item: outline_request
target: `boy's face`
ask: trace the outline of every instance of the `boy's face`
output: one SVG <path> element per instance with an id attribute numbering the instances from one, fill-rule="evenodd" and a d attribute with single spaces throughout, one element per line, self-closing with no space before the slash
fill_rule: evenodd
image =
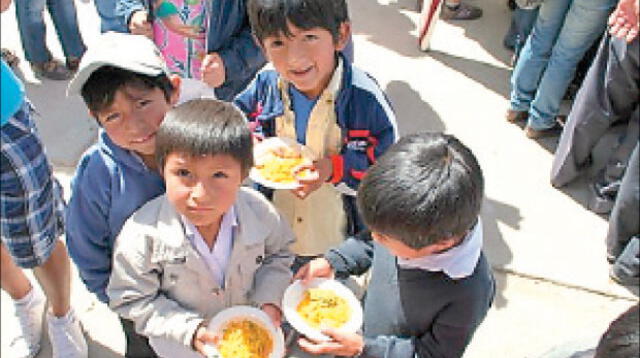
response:
<path id="1" fill-rule="evenodd" d="M 196 227 L 203 236 L 212 231 L 217 232 L 221 218 L 235 202 L 237 193 L 244 179 L 242 168 L 240 162 L 230 156 L 225 154 L 198 156 L 194 156 L 178 152 L 173 152 L 168 155 L 165 162 L 163 173 L 166 185 L 166 192 L 168 199 L 179 213 L 186 217 Z"/>
<path id="2" fill-rule="evenodd" d="M 115 92 L 113 103 L 109 107 L 96 113 L 92 113 L 115 144 L 125 149 L 130 150 L 144 156 L 154 155 L 155 149 L 155 135 L 165 115 L 171 108 L 177 99 L 175 90 L 171 99 L 168 103 L 163 91 L 158 88 L 147 89 L 131 86 L 125 86 Z"/>
<path id="3" fill-rule="evenodd" d="M 372 238 L 377 242 L 389 250 L 394 256 L 406 259 L 414 259 L 431 255 L 444 251 L 456 245 L 458 241 L 454 238 L 446 239 L 431 245 L 429 245 L 419 249 L 415 249 L 405 244 L 401 241 L 384 234 L 378 232 L 372 231 Z"/>
<path id="4" fill-rule="evenodd" d="M 269 36 L 263 39 L 262 44 L 266 56 L 273 64 L 278 73 L 286 80 L 290 82 L 300 91 L 310 98 L 318 97 L 327 85 L 330 80 L 336 65 L 335 52 L 343 49 L 347 42 L 351 26 L 347 22 L 340 25 L 339 37 L 336 42 L 328 30 L 317 27 L 306 30 L 301 29 L 290 23 L 289 28 L 292 35 L 288 37 L 283 34 L 275 36 Z"/>

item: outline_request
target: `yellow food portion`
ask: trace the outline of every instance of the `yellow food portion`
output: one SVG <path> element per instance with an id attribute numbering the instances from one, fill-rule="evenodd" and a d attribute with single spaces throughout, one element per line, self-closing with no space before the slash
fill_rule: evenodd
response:
<path id="1" fill-rule="evenodd" d="M 271 336 L 267 330 L 258 324 L 250 320 L 235 321 L 230 323 L 224 328 L 222 338 L 218 345 L 218 352 L 225 358 L 268 358 L 271 353 L 273 348 L 273 344 Z"/>
<path id="2" fill-rule="evenodd" d="M 267 180 L 273 182 L 285 184 L 293 183 L 297 181 L 294 171 L 296 167 L 309 162 L 302 157 L 302 155 L 289 148 L 280 147 L 274 150 L 269 151 L 259 158 L 258 162 L 255 167 L 259 170 L 262 177 Z M 304 169 L 303 172 L 298 174 L 300 176 L 304 176 L 308 170 Z"/>
<path id="3" fill-rule="evenodd" d="M 334 291 L 327 289 L 311 288 L 305 292 L 303 298 L 297 306 L 297 311 L 308 324 L 315 328 L 327 327 L 338 328 L 345 324 L 350 319 L 351 311 L 349 305 L 345 299 L 337 295 Z"/>

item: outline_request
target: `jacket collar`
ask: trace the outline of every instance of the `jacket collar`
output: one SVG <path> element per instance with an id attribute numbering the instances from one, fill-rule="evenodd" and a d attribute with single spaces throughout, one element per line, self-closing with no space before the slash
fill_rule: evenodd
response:
<path id="1" fill-rule="evenodd" d="M 120 164 L 138 172 L 147 172 L 151 171 L 143 162 L 141 158 L 136 154 L 117 145 L 111 140 L 104 129 L 100 129 L 98 143 L 102 152 L 103 152 L 112 158 L 112 159 Z"/>

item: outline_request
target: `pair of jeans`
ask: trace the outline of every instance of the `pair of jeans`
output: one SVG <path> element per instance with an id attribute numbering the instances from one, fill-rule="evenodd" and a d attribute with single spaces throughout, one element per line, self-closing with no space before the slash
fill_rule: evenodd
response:
<path id="1" fill-rule="evenodd" d="M 616 0 L 554 0 L 544 2 L 539 9 L 538 16 L 532 32 L 526 42 L 511 78 L 511 92 L 510 105 L 512 110 L 529 112 L 528 126 L 536 130 L 543 130 L 553 127 L 564 94 L 573 77 L 578 63 L 595 40 L 601 36 L 606 27 L 608 16 L 617 2 Z"/>
<path id="2" fill-rule="evenodd" d="M 46 45 L 46 31 L 43 13 L 44 11 L 45 3 L 55 26 L 57 34 L 62 46 L 66 58 L 73 57 L 78 58 L 82 56 L 86 49 L 79 31 L 75 3 L 71 0 L 20 0 L 14 2 L 16 10 L 17 21 L 20 33 L 21 40 L 26 59 L 31 63 L 42 63 L 51 60 L 52 56 Z"/>
<path id="3" fill-rule="evenodd" d="M 518 57 L 532 29 L 538 14 L 538 8 L 530 9 L 525 9 L 517 7 L 513 10 L 510 27 L 504 38 L 503 43 L 505 47 L 513 48 L 516 58 Z"/>
<path id="4" fill-rule="evenodd" d="M 113 31 L 118 32 L 125 33 L 129 32 L 124 22 L 124 17 L 116 13 L 116 0 L 94 0 L 97 12 L 101 20 L 101 32 L 104 33 L 109 31 Z"/>

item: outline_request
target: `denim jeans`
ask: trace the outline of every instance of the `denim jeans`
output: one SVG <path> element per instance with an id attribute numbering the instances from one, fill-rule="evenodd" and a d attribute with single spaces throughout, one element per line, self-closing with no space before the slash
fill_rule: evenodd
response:
<path id="1" fill-rule="evenodd" d="M 525 44 L 511 78 L 511 109 L 519 111 L 529 111 L 528 125 L 532 128 L 538 130 L 550 128 L 555 125 L 555 117 L 558 112 L 562 98 L 573 77 L 578 63 L 594 41 L 600 37 L 605 29 L 608 16 L 617 2 L 616 0 L 555 0 L 544 2 L 540 8 L 534 28 Z"/>
<path id="2" fill-rule="evenodd" d="M 504 38 L 503 43 L 505 47 L 513 48 L 515 57 L 517 57 L 522 49 L 532 29 L 538 14 L 538 8 L 530 9 L 524 9 L 517 7 L 513 11 L 510 26 L 507 33 Z"/>
<path id="3" fill-rule="evenodd" d="M 126 33 L 128 32 L 127 28 L 124 23 L 124 17 L 116 14 L 116 0 L 94 0 L 96 8 L 101 20 L 101 33 L 112 31 Z"/>
<path id="4" fill-rule="evenodd" d="M 14 2 L 16 9 L 17 22 L 26 59 L 32 63 L 38 63 L 47 62 L 53 58 L 46 45 L 46 31 L 43 13 L 46 1 L 47 8 L 51 16 L 64 52 L 65 57 L 81 57 L 86 49 L 80 34 L 78 25 L 75 5 L 73 1 L 69 0 L 20 0 Z"/>

